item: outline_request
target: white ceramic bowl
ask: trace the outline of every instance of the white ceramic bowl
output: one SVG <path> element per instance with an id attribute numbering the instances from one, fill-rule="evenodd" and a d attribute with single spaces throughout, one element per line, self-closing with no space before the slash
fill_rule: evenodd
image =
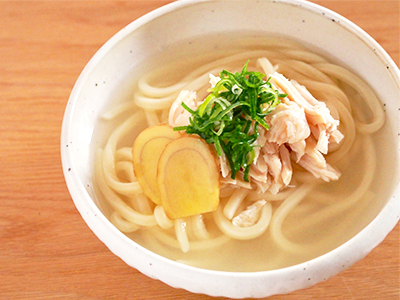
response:
<path id="1" fill-rule="evenodd" d="M 120 31 L 103 46 L 89 62 L 77 81 L 66 107 L 61 139 L 61 149 L 63 168 L 69 191 L 78 210 L 89 227 L 108 248 L 128 264 L 146 275 L 160 280 L 171 286 L 185 289 L 192 292 L 233 298 L 260 297 L 289 292 L 311 286 L 338 273 L 364 257 L 385 238 L 398 221 L 400 213 L 400 189 L 398 185 L 399 171 L 398 160 L 393 172 L 396 177 L 397 187 L 378 216 L 356 236 L 341 246 L 326 254 L 304 263 L 283 269 L 261 272 L 239 273 L 212 271 L 186 266 L 159 256 L 138 245 L 116 229 L 102 213 L 96 204 L 91 179 L 91 169 L 92 159 L 90 145 L 94 127 L 101 111 L 112 96 L 121 80 L 144 59 L 160 49 L 196 34 L 206 34 L 226 30 L 265 30 L 266 34 L 271 33 L 299 39 L 308 44 L 319 48 L 342 61 L 368 82 L 386 104 L 387 126 L 391 127 L 398 151 L 400 93 L 399 89 L 400 77 L 397 66 L 381 47 L 368 35 L 358 27 L 343 17 L 318 5 L 299 0 L 254 1 L 251 5 L 246 1 L 179 1 L 160 8 L 138 19 Z M 372 78 L 362 74 L 375 74 Z M 263 12 L 270 12 L 266 19 Z"/>

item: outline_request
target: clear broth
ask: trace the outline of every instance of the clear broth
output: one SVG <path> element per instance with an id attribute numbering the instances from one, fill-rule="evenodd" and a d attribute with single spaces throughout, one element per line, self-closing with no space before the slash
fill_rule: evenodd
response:
<path id="1" fill-rule="evenodd" d="M 376 151 L 379 155 L 375 176 L 370 190 L 374 197 L 363 197 L 356 205 L 337 217 L 325 220 L 301 232 L 296 231 L 296 224 L 310 217 L 301 210 L 312 212 L 327 205 L 314 199 L 304 199 L 298 207 L 286 218 L 283 228 L 283 232 L 287 238 L 294 242 L 303 243 L 310 243 L 324 236 L 340 232 L 339 238 L 331 239 L 308 252 L 296 253 L 284 251 L 272 241 L 268 231 L 258 238 L 247 241 L 231 240 L 215 248 L 184 253 L 179 249 L 170 248 L 154 238 L 149 230 L 143 229 L 127 235 L 132 240 L 155 253 L 170 259 L 201 268 L 213 270 L 245 272 L 262 271 L 282 268 L 304 262 L 324 254 L 341 245 L 356 235 L 372 221 L 386 203 L 395 184 L 396 180 L 392 167 L 398 158 L 395 149 L 394 136 L 387 123 L 382 129 L 372 135 L 373 143 Z M 200 37 L 171 46 L 158 55 L 150 58 L 139 65 L 116 89 L 109 106 L 105 110 L 123 102 L 132 101 L 138 78 L 137 74 L 145 74 L 161 65 L 167 65 L 179 61 L 179 68 L 167 70 L 165 78 L 173 80 L 178 79 L 195 67 L 204 63 L 201 54 L 215 52 L 215 58 L 224 56 L 244 36 L 225 36 Z M 356 162 L 364 156 L 363 148 L 359 147 L 351 156 L 344 159 L 355 162 L 351 168 L 341 169 L 342 175 L 338 182 L 321 183 L 317 189 L 336 195 L 338 202 L 357 185 L 363 172 L 364 165 Z M 95 129 L 92 144 L 92 151 L 99 147 L 103 147 L 112 130 L 128 116 L 122 114 L 119 119 L 109 122 L 99 121 Z M 112 210 L 98 191 L 97 194 L 98 205 L 108 218 Z M 143 123 L 136 133 L 132 133 L 132 138 L 125 140 L 126 146 L 132 146 L 137 133 L 147 126 Z M 328 56 L 317 49 L 311 51 L 326 57 Z M 329 57 L 330 61 L 340 64 L 337 60 Z M 170 83 L 160 81 L 160 86 Z M 362 140 L 362 136 L 358 133 L 358 139 Z M 274 210 L 280 202 L 273 205 Z M 361 111 L 362 115 L 368 112 Z"/>

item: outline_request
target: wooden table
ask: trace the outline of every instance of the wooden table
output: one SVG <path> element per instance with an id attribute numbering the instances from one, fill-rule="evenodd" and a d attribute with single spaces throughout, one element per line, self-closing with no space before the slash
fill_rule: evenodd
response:
<path id="1" fill-rule="evenodd" d="M 158 281 L 150 279 L 126 265 L 106 248 L 89 229 L 75 208 L 65 184 L 62 172 L 59 147 L 61 124 L 66 103 L 74 83 L 85 65 L 102 44 L 127 24 L 146 13 L 171 1 L 0 1 L 0 227 L 0 299 L 212 299 L 208 296 L 192 294 L 183 290 L 174 289 Z M 331 279 L 306 290 L 298 291 L 289 295 L 275 296 L 270 299 L 400 299 L 399 224 L 388 236 L 385 241 L 363 260 Z M 360 26 L 376 39 L 399 65 L 399 14 L 400 6 L 398 1 L 313 1 L 340 13 Z"/>

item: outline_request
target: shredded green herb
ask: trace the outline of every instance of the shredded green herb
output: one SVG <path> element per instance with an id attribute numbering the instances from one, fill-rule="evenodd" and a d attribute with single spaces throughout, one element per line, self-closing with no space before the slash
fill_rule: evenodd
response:
<path id="1" fill-rule="evenodd" d="M 274 89 L 269 81 L 264 81 L 264 74 L 247 70 L 248 60 L 244 66 L 241 72 L 232 73 L 228 71 L 224 70 L 220 73 L 221 80 L 216 83 L 215 87 L 208 89 L 210 93 L 203 102 L 195 111 L 191 109 L 182 102 L 184 109 L 191 113 L 190 124 L 186 126 L 175 127 L 174 130 L 179 131 L 183 130 L 188 134 L 197 134 L 209 144 L 214 144 L 218 156 L 225 154 L 231 169 L 231 178 L 235 179 L 237 172 L 242 170 L 244 174 L 243 179 L 248 182 L 248 178 L 251 164 L 254 160 L 255 154 L 254 148 L 258 146 L 254 144 L 258 136 L 258 126 L 261 125 L 268 131 L 269 127 L 265 120 L 265 116 L 272 112 L 280 102 L 280 98 L 286 97 L 286 94 L 280 94 L 279 91 Z"/>

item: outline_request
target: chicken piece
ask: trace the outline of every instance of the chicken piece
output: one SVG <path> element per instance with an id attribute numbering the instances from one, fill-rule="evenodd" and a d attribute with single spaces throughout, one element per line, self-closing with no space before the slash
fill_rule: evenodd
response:
<path id="1" fill-rule="evenodd" d="M 254 159 L 253 164 L 256 164 L 258 160 L 259 154 L 260 156 L 261 149 L 265 144 L 267 140 L 266 135 L 266 131 L 263 126 L 258 126 L 258 131 L 259 135 L 257 139 L 253 144 L 261 147 L 254 147 L 255 156 Z M 254 130 L 253 128 L 251 134 L 255 131 Z"/>
<path id="2" fill-rule="evenodd" d="M 338 180 L 341 174 L 341 173 L 329 165 L 326 161 L 324 156 L 318 151 L 316 147 L 317 143 L 313 136 L 310 136 L 306 141 L 306 146 L 305 153 L 302 157 L 298 162 L 298 164 L 310 172 L 317 178 L 321 178 L 325 181 Z"/>
<path id="3" fill-rule="evenodd" d="M 311 132 L 315 139 L 318 141 L 316 147 L 317 150 L 324 154 L 327 154 L 328 150 L 329 138 L 329 136 L 326 130 L 326 126 L 323 124 L 318 124 L 316 125 L 310 125 Z"/>
<path id="4" fill-rule="evenodd" d="M 287 94 L 289 99 L 297 104 L 304 109 L 307 119 L 308 123 L 313 124 L 313 125 L 322 123 L 325 124 L 329 124 L 333 122 L 337 122 L 331 115 L 329 110 L 324 102 L 319 101 L 312 96 L 304 86 L 302 86 L 293 80 L 290 81 L 282 75 L 278 73 L 271 74 L 271 82 L 276 86 L 280 88 L 283 92 Z"/>
<path id="5" fill-rule="evenodd" d="M 321 117 L 323 117 L 324 121 L 316 123 L 311 122 L 311 125 L 317 125 L 319 132 L 318 137 L 315 135 L 318 141 L 317 148 L 320 151 L 326 155 L 328 151 L 328 145 L 330 141 L 330 136 L 333 135 L 335 136 L 334 141 L 339 143 L 343 137 L 343 135 L 338 129 L 339 121 L 334 119 L 329 109 L 324 102 L 319 101 L 312 96 L 312 95 L 306 88 L 295 81 L 290 81 L 293 85 L 308 102 L 315 107 L 317 107 L 317 110 Z"/>
<path id="6" fill-rule="evenodd" d="M 261 210 L 263 207 L 267 202 L 264 200 L 258 200 L 253 204 L 249 206 L 243 211 L 232 219 L 232 224 L 239 227 L 248 227 L 252 226 L 257 223 L 259 219 Z"/>
<path id="7" fill-rule="evenodd" d="M 254 180 L 264 183 L 268 182 L 267 181 L 268 166 L 265 161 L 264 159 L 257 159 L 256 163 L 253 163 L 250 167 L 249 176 Z"/>
<path id="8" fill-rule="evenodd" d="M 310 135 L 310 131 L 304 110 L 299 105 L 292 101 L 286 101 L 279 104 L 271 114 L 266 117 L 266 121 L 270 126 L 266 136 L 268 142 L 274 142 L 280 145 L 286 143 L 296 143 L 306 138 Z"/>
<path id="9" fill-rule="evenodd" d="M 258 165 L 263 165 L 259 162 L 264 161 L 266 165 L 266 169 L 262 171 L 268 172 L 266 180 L 261 181 L 261 183 L 257 182 L 261 176 L 257 177 L 253 177 L 253 182 L 262 190 L 266 190 L 266 187 L 271 193 L 275 194 L 278 193 L 285 184 L 283 180 L 282 173 L 284 167 L 283 162 L 281 155 L 280 147 L 285 147 L 284 145 L 279 146 L 277 143 L 266 142 L 261 151 L 263 157 L 259 159 Z M 291 171 L 290 158 L 290 154 L 286 148 L 282 152 L 285 157 L 285 172 L 284 177 L 288 176 L 287 170 Z M 291 173 L 289 181 L 290 183 L 291 177 Z"/>
<path id="10" fill-rule="evenodd" d="M 268 167 L 268 171 L 274 178 L 278 178 L 280 176 L 282 169 L 282 163 L 278 154 L 279 153 L 269 154 L 267 153 L 263 155 L 263 157 Z"/>
<path id="11" fill-rule="evenodd" d="M 211 86 L 211 88 L 214 88 L 216 85 L 221 79 L 219 76 L 216 76 L 210 73 L 209 76 L 209 82 Z"/>
<path id="12" fill-rule="evenodd" d="M 306 143 L 305 154 L 308 155 L 317 167 L 324 168 L 326 167 L 326 163 L 325 158 L 321 152 L 317 149 L 317 142 L 313 136 L 310 136 L 310 137 L 306 139 Z"/>
<path id="13" fill-rule="evenodd" d="M 305 140 L 300 141 L 295 143 L 288 143 L 288 145 L 295 154 L 295 161 L 298 162 L 305 153 L 305 150 L 306 144 Z"/>
<path id="14" fill-rule="evenodd" d="M 329 138 L 329 142 L 332 143 L 332 142 L 339 143 L 344 137 L 344 136 L 339 130 L 335 130 L 337 131 L 332 132 Z"/>
<path id="15" fill-rule="evenodd" d="M 266 178 L 266 182 L 262 182 L 257 180 L 258 179 L 253 179 L 252 182 L 255 187 L 255 190 L 259 193 L 264 193 L 269 190 L 270 186 L 271 188 L 272 180 L 270 174 L 267 174 Z"/>
<path id="16" fill-rule="evenodd" d="M 223 151 L 221 157 L 220 155 L 218 161 L 222 176 L 225 178 L 230 174 L 231 170 L 225 154 Z"/>
<path id="17" fill-rule="evenodd" d="M 285 93 L 287 94 L 289 99 L 297 104 L 304 109 L 305 112 L 308 116 L 308 121 L 312 121 L 318 123 L 323 123 L 324 120 L 317 111 L 318 109 L 317 103 L 314 105 L 310 104 L 293 85 L 290 81 L 281 74 L 275 73 L 270 75 L 271 80 L 270 81 L 273 85 L 277 87 Z"/>
<path id="18" fill-rule="evenodd" d="M 273 182 L 271 184 L 268 190 L 271 194 L 275 195 L 285 186 L 279 176 L 278 178 L 275 178 Z"/>
<path id="19" fill-rule="evenodd" d="M 320 178 L 327 182 L 334 180 L 338 180 L 341 174 L 338 170 L 334 169 L 333 167 L 326 163 L 324 167 L 318 166 L 312 158 L 307 154 L 306 154 L 299 160 L 298 164 L 311 173 L 317 178 Z"/>
<path id="20" fill-rule="evenodd" d="M 187 106 L 193 110 L 196 110 L 198 106 L 196 92 L 186 90 L 182 90 L 175 101 L 172 104 L 169 113 L 169 117 L 168 121 L 169 125 L 173 127 L 180 126 L 184 126 L 189 125 L 189 117 L 192 115 L 182 107 L 181 102 L 185 103 Z"/>
<path id="21" fill-rule="evenodd" d="M 290 153 L 284 144 L 279 147 L 279 152 L 282 163 L 281 178 L 285 186 L 289 185 L 292 178 L 292 174 L 293 174 L 291 162 Z"/>
<path id="22" fill-rule="evenodd" d="M 228 184 L 248 189 L 252 189 L 250 182 L 247 182 L 242 179 L 243 177 L 243 173 L 242 175 L 239 171 L 237 174 L 238 174 L 235 179 L 233 179 L 229 176 L 225 178 L 221 177 L 220 182 L 221 185 Z"/>

